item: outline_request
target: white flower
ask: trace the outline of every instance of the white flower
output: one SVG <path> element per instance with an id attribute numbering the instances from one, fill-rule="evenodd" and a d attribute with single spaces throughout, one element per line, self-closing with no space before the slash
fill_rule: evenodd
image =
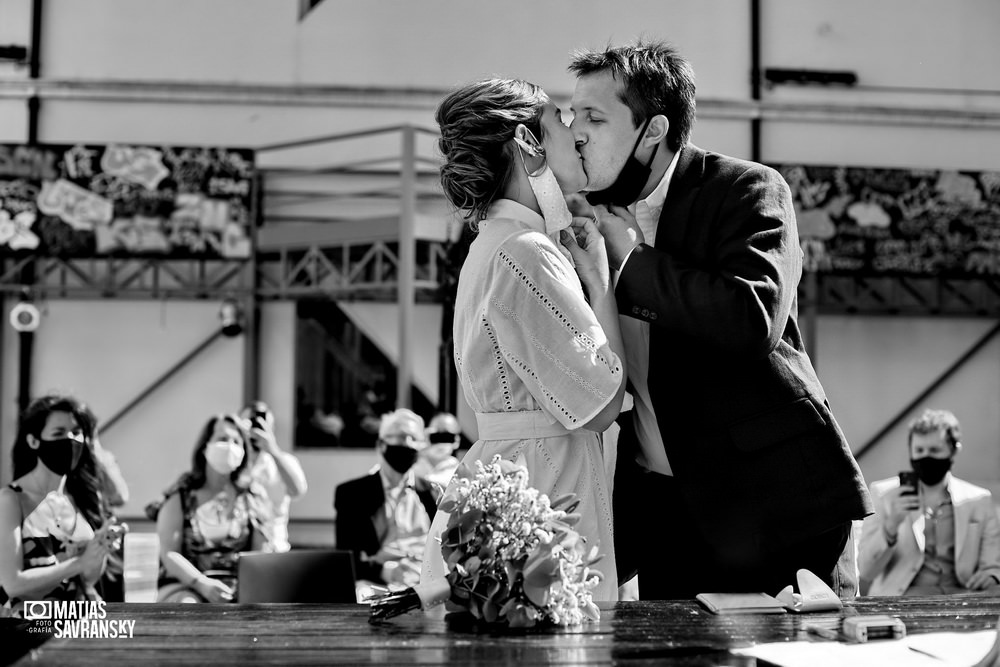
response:
<path id="1" fill-rule="evenodd" d="M 450 549 L 454 549 L 446 559 L 449 564 L 453 589 L 472 591 L 476 587 L 481 572 L 500 579 L 500 590 L 492 589 L 487 594 L 495 605 L 512 613 L 511 623 L 531 625 L 542 618 L 558 625 L 574 625 L 599 616 L 591 592 L 599 583 L 600 575 L 589 570 L 586 562 L 594 562 L 595 553 L 585 562 L 583 541 L 571 526 L 563 521 L 567 512 L 552 509 L 549 497 L 528 486 L 528 472 L 522 467 L 515 467 L 496 456 L 488 465 L 476 460 L 474 474 L 464 473 L 448 496 L 455 502 L 449 526 L 462 524 L 460 544 L 451 543 Z M 534 564 L 531 583 L 532 597 L 528 598 L 519 581 L 528 586 L 528 579 L 520 579 L 525 562 L 530 558 Z M 470 610 L 478 616 L 483 612 L 475 603 L 483 596 L 466 596 Z M 474 524 L 462 523 L 469 512 L 477 512 Z"/>

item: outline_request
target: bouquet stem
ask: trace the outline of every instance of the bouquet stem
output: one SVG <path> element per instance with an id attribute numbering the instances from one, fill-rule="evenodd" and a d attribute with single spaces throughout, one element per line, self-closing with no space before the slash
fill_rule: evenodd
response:
<path id="1" fill-rule="evenodd" d="M 444 602 L 449 598 L 451 590 L 447 579 L 433 581 L 419 584 L 401 591 L 394 591 L 371 601 L 369 622 L 373 623 L 392 618 L 417 609 L 427 610 Z"/>

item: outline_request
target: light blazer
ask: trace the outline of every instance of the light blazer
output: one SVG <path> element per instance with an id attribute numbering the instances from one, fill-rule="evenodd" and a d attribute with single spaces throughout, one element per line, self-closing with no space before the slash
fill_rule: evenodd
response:
<path id="1" fill-rule="evenodd" d="M 704 151 L 690 144 L 682 148 L 658 225 L 654 248 L 643 243 L 634 249 L 618 277 L 616 297 L 620 313 L 650 322 L 649 391 L 674 475 L 705 536 L 724 560 L 731 555 L 734 564 L 745 564 L 764 551 L 778 549 L 871 513 L 871 503 L 863 476 L 833 415 L 804 346 L 797 324 L 797 289 L 803 266 L 790 190 L 779 172 L 766 166 Z M 669 508 L 649 508 L 664 518 L 662 529 L 669 530 Z M 623 429 L 623 437 L 635 439 L 631 429 Z"/>
<path id="2" fill-rule="evenodd" d="M 862 580 L 871 580 L 868 595 L 901 595 L 906 591 L 923 564 L 925 540 L 924 532 L 925 518 L 921 511 L 911 511 L 899 526 L 897 540 L 893 548 L 887 545 L 883 525 L 892 499 L 898 497 L 900 493 L 898 477 L 875 481 L 871 488 L 876 513 L 864 521 L 860 545 L 859 568 Z M 955 528 L 955 567 L 957 580 L 964 585 L 976 571 L 985 571 L 1000 579 L 1000 524 L 990 491 L 952 476 L 947 486 L 953 504 Z"/>

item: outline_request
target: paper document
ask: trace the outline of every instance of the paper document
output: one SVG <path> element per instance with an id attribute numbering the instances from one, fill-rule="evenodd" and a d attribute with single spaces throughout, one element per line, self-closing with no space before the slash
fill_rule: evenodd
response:
<path id="1" fill-rule="evenodd" d="M 877 667 L 968 667 L 975 664 L 988 654 L 997 636 L 996 629 L 970 633 L 933 633 L 914 635 L 898 640 L 881 640 L 858 644 L 829 641 L 798 641 L 762 644 L 747 648 L 731 649 L 733 653 L 759 658 L 783 667 Z"/>

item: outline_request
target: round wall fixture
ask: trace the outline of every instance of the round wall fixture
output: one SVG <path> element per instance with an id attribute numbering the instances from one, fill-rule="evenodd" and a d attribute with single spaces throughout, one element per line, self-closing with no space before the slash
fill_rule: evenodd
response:
<path id="1" fill-rule="evenodd" d="M 26 302 L 20 302 L 11 309 L 10 316 L 10 323 L 13 328 L 20 332 L 32 332 L 36 330 L 40 323 L 40 313 L 38 309 L 34 304 Z"/>

